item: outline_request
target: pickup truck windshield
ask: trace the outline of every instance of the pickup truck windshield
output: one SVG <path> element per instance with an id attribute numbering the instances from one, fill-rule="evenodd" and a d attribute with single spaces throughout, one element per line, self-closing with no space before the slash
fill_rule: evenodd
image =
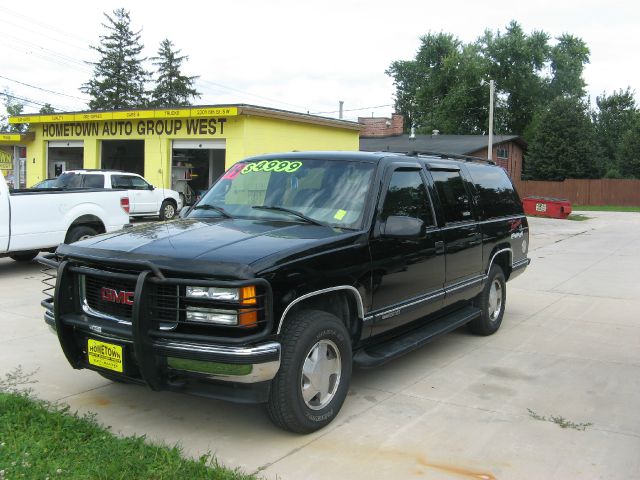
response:
<path id="1" fill-rule="evenodd" d="M 361 228 L 363 220 L 364 207 L 370 188 L 374 168 L 374 164 L 346 161 L 320 160 L 267 160 L 237 163 L 226 172 L 203 198 L 197 206 L 211 205 L 222 209 L 233 217 L 272 219 L 305 222 L 304 218 L 326 225 L 344 228 Z M 197 208 L 190 212 L 189 217 L 201 217 L 219 215 L 214 209 Z M 285 210 L 293 211 L 299 214 L 298 218 Z"/>

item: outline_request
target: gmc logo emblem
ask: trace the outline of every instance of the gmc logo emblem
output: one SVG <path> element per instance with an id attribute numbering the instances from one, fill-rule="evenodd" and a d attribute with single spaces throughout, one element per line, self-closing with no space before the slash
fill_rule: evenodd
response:
<path id="1" fill-rule="evenodd" d="M 134 292 L 128 291 L 117 291 L 113 289 L 105 287 L 102 287 L 100 291 L 101 299 L 108 302 L 129 305 L 133 305 Z"/>

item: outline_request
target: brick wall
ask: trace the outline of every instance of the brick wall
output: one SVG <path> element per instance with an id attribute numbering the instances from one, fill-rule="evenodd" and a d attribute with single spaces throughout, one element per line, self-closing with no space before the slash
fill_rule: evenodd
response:
<path id="1" fill-rule="evenodd" d="M 360 137 L 379 137 L 398 136 L 403 134 L 403 116 L 399 114 L 392 114 L 391 118 L 385 117 L 358 117 L 358 123 L 364 125 L 360 132 Z"/>

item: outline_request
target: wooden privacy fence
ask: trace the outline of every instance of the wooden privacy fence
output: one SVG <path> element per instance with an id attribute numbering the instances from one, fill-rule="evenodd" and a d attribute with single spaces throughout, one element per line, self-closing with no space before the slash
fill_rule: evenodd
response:
<path id="1" fill-rule="evenodd" d="M 596 180 L 578 179 L 568 179 L 563 181 L 514 181 L 516 187 L 521 198 L 528 196 L 539 196 L 563 198 L 568 199 L 572 204 L 585 205 L 607 205 L 640 206 L 640 179 L 600 179 Z"/>

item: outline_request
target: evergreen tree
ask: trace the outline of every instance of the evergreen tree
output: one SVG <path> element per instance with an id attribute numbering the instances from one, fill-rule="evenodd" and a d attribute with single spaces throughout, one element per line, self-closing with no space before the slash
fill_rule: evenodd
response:
<path id="1" fill-rule="evenodd" d="M 90 46 L 101 55 L 98 62 L 90 62 L 94 67 L 93 77 L 81 87 L 82 91 L 90 95 L 89 108 L 95 110 L 134 108 L 146 106 L 147 102 L 145 87 L 148 75 L 141 63 L 147 59 L 139 57 L 143 47 L 140 41 L 140 31 L 134 32 L 131 28 L 130 13 L 122 8 L 114 10 L 112 17 L 105 13 L 107 21 L 101 25 L 107 30 L 105 34 L 100 36 L 100 46 Z"/>
<path id="2" fill-rule="evenodd" d="M 566 178 L 599 178 L 601 174 L 598 150 L 595 140 L 594 128 L 588 112 L 587 106 L 577 97 L 557 97 L 537 114 L 536 125 L 525 159 L 525 171 L 528 179 L 551 180 L 562 180 Z"/>
<path id="3" fill-rule="evenodd" d="M 55 110 L 51 104 L 47 103 L 46 103 L 40 108 L 39 113 L 42 114 L 51 114 L 55 113 Z"/>
<path id="4" fill-rule="evenodd" d="M 181 71 L 182 64 L 189 56 L 179 56 L 181 50 L 173 50 L 174 45 L 170 40 L 164 39 L 161 43 L 159 48 L 157 57 L 152 57 L 153 64 L 157 67 L 157 81 L 156 86 L 152 93 L 152 105 L 159 107 L 184 106 L 192 104 L 189 99 L 201 96 L 194 87 L 194 80 L 199 77 L 194 76 L 190 77 L 183 75 Z"/>

